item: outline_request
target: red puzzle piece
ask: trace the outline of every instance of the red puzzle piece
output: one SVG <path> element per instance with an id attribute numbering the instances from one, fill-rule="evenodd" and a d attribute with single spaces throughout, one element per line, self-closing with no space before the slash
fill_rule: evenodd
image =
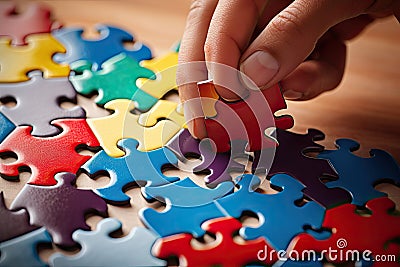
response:
<path id="1" fill-rule="evenodd" d="M 31 136 L 32 126 L 18 126 L 0 145 L 0 154 L 9 154 L 15 153 L 18 158 L 15 162 L 9 163 L 0 163 L 0 174 L 7 176 L 18 176 L 19 172 L 19 168 L 29 167 L 32 173 L 29 183 L 37 185 L 50 186 L 58 183 L 54 178 L 55 173 L 66 172 L 76 173 L 78 170 L 91 156 L 78 154 L 75 149 L 79 146 L 85 145 L 95 147 L 100 145 L 85 119 L 60 119 L 54 121 L 52 124 L 63 129 L 59 135 L 45 138 Z"/>
<path id="2" fill-rule="evenodd" d="M 37 33 L 50 33 L 54 29 L 53 24 L 51 17 L 50 9 L 42 4 L 34 3 L 29 5 L 28 9 L 24 13 L 20 14 L 16 14 L 16 4 L 13 2 L 0 2 L 0 36 L 10 36 L 12 39 L 12 44 L 17 45 L 25 45 L 25 37 L 30 34 Z"/>
<path id="3" fill-rule="evenodd" d="M 191 242 L 193 236 L 185 233 L 171 236 L 161 239 L 155 243 L 153 251 L 154 255 L 161 258 L 167 258 L 174 255 L 178 256 L 180 261 L 180 266 L 243 266 L 250 263 L 259 262 L 258 256 L 267 258 L 262 262 L 268 264 L 272 264 L 277 261 L 277 254 L 263 238 L 259 238 L 241 243 L 234 242 L 233 236 L 243 225 L 237 220 L 231 217 L 212 219 L 202 224 L 202 228 L 208 232 L 216 235 L 216 245 L 213 244 L 203 249 L 197 249 L 192 247 Z M 271 257 L 265 257 L 265 253 L 271 254 Z M 269 253 L 272 251 L 275 253 Z"/>
<path id="4" fill-rule="evenodd" d="M 225 152 L 230 150 L 231 141 L 238 140 L 248 140 L 247 151 L 255 151 L 275 146 L 277 144 L 265 135 L 264 131 L 269 128 L 276 127 L 283 129 L 287 129 L 292 127 L 294 122 L 292 116 L 286 115 L 275 117 L 274 113 L 287 107 L 278 84 L 270 88 L 261 91 L 257 90 L 249 90 L 249 96 L 242 100 L 234 102 L 230 102 L 226 101 L 221 98 L 215 103 L 215 108 L 217 112 L 216 116 L 212 118 L 207 118 L 205 121 L 208 137 L 213 140 L 216 144 L 218 152 Z M 198 83 L 198 85 L 201 97 L 209 97 L 215 89 L 214 85 L 210 82 Z"/>
<path id="5" fill-rule="evenodd" d="M 335 254 L 337 259 L 327 259 L 336 262 L 342 262 L 338 254 L 341 249 L 344 255 L 349 251 L 355 250 L 360 252 L 368 250 L 373 254 L 369 256 L 380 255 L 395 255 L 399 258 L 400 250 L 400 244 L 394 244 L 394 239 L 400 238 L 400 216 L 390 215 L 395 209 L 395 203 L 388 198 L 377 198 L 367 202 L 366 207 L 370 210 L 372 214 L 367 216 L 363 216 L 356 213 L 357 205 L 349 204 L 345 204 L 329 210 L 328 209 L 322 227 L 324 229 L 332 229 L 332 234 L 328 239 L 322 240 L 318 240 L 308 234 L 301 234 L 294 238 L 290 247 L 300 253 L 305 250 L 313 250 L 320 253 L 324 250 L 334 249 L 339 252 Z M 391 266 L 389 262 L 384 262 L 383 266 Z M 398 263 L 392 262 L 393 266 L 398 266 Z"/>

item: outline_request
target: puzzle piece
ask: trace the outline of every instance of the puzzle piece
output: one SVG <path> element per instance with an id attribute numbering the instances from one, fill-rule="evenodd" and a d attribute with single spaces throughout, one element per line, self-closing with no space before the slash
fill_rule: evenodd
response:
<path id="1" fill-rule="evenodd" d="M 12 38 L 12 45 L 25 45 L 25 37 L 30 34 L 41 33 L 50 33 L 53 28 L 54 23 L 51 18 L 50 9 L 42 4 L 36 3 L 30 3 L 27 9 L 22 13 L 17 13 L 16 4 L 12 2 L 0 2 L 0 36 L 8 36 Z"/>
<path id="2" fill-rule="evenodd" d="M 75 266 L 79 267 L 84 266 L 166 266 L 166 262 L 155 257 L 151 253 L 151 247 L 156 240 L 157 236 L 145 228 L 139 227 L 133 228 L 129 234 L 121 238 L 113 238 L 109 236 L 113 232 L 120 229 L 122 225 L 121 222 L 113 218 L 106 218 L 99 222 L 95 231 L 88 231 L 78 230 L 74 232 L 72 238 L 82 246 L 81 252 L 73 256 L 65 256 L 60 253 L 53 254 L 49 259 L 50 266 Z"/>
<path id="3" fill-rule="evenodd" d="M 5 205 L 3 192 L 0 192 L 0 230 L 1 228 L 0 235 L 0 243 L 5 241 L 19 236 L 32 231 L 38 228 L 38 227 L 29 224 L 29 216 L 26 210 L 17 210 L 19 211 L 8 210 Z"/>
<path id="4" fill-rule="evenodd" d="M 69 64 L 79 60 L 86 60 L 92 63 L 95 70 L 103 64 L 108 59 L 123 52 L 137 61 L 140 61 L 153 58 L 152 57 L 150 49 L 145 45 L 140 42 L 137 42 L 131 34 L 119 28 L 108 25 L 97 25 L 95 28 L 99 34 L 99 38 L 91 40 L 92 39 L 82 39 L 83 29 L 79 28 L 63 28 L 52 33 L 67 49 L 67 53 L 65 55 L 57 54 L 53 57 L 56 62 L 61 62 Z M 134 42 L 133 49 L 127 49 L 123 44 L 127 42 Z"/>
<path id="5" fill-rule="evenodd" d="M 76 245 L 75 241 L 71 238 L 73 232 L 78 229 L 90 230 L 90 227 L 85 223 L 87 213 L 97 213 L 104 216 L 107 214 L 107 205 L 104 200 L 99 197 L 91 190 L 86 190 L 78 189 L 73 186 L 76 178 L 74 174 L 70 173 L 59 173 L 54 176 L 58 183 L 53 186 L 39 186 L 26 184 L 11 204 L 11 209 L 15 209 L 26 208 L 30 216 L 30 224 L 44 226 L 51 235 L 55 244 L 66 247 Z"/>
<path id="6" fill-rule="evenodd" d="M 372 199 L 387 196 L 385 193 L 378 191 L 374 188 L 378 183 L 390 181 L 400 187 L 400 167 L 390 154 L 385 151 L 377 149 L 370 150 L 370 158 L 359 157 L 352 153 L 359 149 L 359 143 L 350 139 L 337 139 L 336 144 L 337 150 L 326 150 L 319 154 L 318 158 L 329 160 L 332 167 L 336 170 L 340 177 L 335 181 L 330 181 L 325 185 L 330 188 L 341 188 L 349 191 L 353 199 L 352 203 L 358 205 L 363 205 L 368 201 Z"/>
<path id="7" fill-rule="evenodd" d="M 138 122 L 139 115 L 132 114 L 130 111 L 134 110 L 135 106 L 133 101 L 122 99 L 118 99 L 108 102 L 104 107 L 107 109 L 115 111 L 113 114 L 105 117 L 88 119 L 88 123 L 98 139 L 101 145 L 108 155 L 114 157 L 120 157 L 124 155 L 124 153 L 121 149 L 117 147 L 117 142 L 122 139 L 127 138 L 137 139 L 139 143 L 138 151 L 149 151 L 160 148 L 172 138 L 181 128 L 173 122 L 169 120 L 163 120 L 157 123 L 157 125 L 152 127 L 143 127 Z"/>
<path id="8" fill-rule="evenodd" d="M 117 144 L 126 152 L 125 156 L 118 158 L 111 157 L 104 151 L 99 152 L 82 166 L 85 171 L 89 173 L 91 177 L 95 176 L 97 173 L 106 171 L 111 177 L 110 183 L 105 187 L 94 190 L 101 197 L 113 203 L 127 203 L 131 199 L 124 192 L 125 187 L 133 183 L 137 183 L 143 186 L 157 186 L 179 180 L 177 177 L 168 177 L 163 175 L 162 171 L 162 167 L 167 164 L 176 165 L 178 160 L 174 154 L 166 148 L 161 148 L 148 152 L 141 152 L 137 150 L 138 145 L 138 141 L 131 139 L 122 139 Z"/>
<path id="9" fill-rule="evenodd" d="M 247 148 L 248 151 L 254 151 L 276 146 L 275 142 L 267 136 L 264 132 L 267 128 L 275 127 L 287 129 L 293 126 L 293 119 L 290 115 L 285 115 L 277 117 L 273 115 L 276 111 L 287 108 L 278 84 L 272 87 L 264 90 L 249 90 L 249 95 L 244 100 L 233 102 L 226 101 L 221 98 L 215 102 L 216 117 L 206 118 L 205 123 L 207 131 L 208 137 L 216 143 L 218 152 L 225 152 L 229 150 L 231 145 L 231 141 L 236 140 L 244 140 L 248 141 Z M 198 83 L 200 95 L 204 97 L 204 92 L 209 95 L 209 91 L 215 89 L 211 82 Z M 267 107 L 262 110 L 261 107 Z"/>
<path id="10" fill-rule="evenodd" d="M 51 243 L 52 240 L 49 234 L 45 228 L 41 228 L 26 234 L 4 242 L 0 243 L 0 267 L 12 267 L 16 266 L 21 267 L 45 267 L 48 265 L 42 261 L 38 255 L 37 246 L 42 243 Z"/>
<path id="11" fill-rule="evenodd" d="M 309 129 L 307 134 L 299 134 L 279 129 L 276 130 L 277 139 L 279 144 L 276 148 L 272 166 L 270 166 L 268 174 L 269 177 L 279 173 L 285 173 L 299 180 L 305 187 L 304 194 L 326 207 L 332 207 L 341 204 L 351 202 L 351 197 L 344 189 L 330 189 L 325 186 L 321 180 L 323 176 L 327 177 L 336 178 L 337 174 L 327 161 L 307 156 L 304 153 L 311 152 L 321 152 L 324 147 L 314 142 L 316 141 L 323 140 L 325 136 L 322 132 L 314 129 Z M 269 159 L 265 160 L 259 158 L 259 154 L 255 152 L 255 159 L 252 167 L 253 171 L 265 168 L 264 161 L 269 163 Z"/>
<path id="12" fill-rule="evenodd" d="M 271 184 L 279 187 L 284 190 L 275 194 L 263 194 L 256 191 L 260 184 L 260 179 L 256 176 L 248 174 L 237 177 L 237 182 L 240 187 L 238 191 L 232 194 L 216 200 L 216 202 L 221 209 L 230 216 L 237 218 L 241 217 L 245 211 L 257 214 L 260 224 L 257 228 L 247 227 L 240 229 L 240 234 L 247 240 L 263 237 L 277 250 L 286 249 L 291 239 L 300 233 L 304 232 L 304 226 L 308 225 L 317 228 L 321 226 L 324 215 L 324 208 L 314 202 L 308 202 L 302 206 L 295 205 L 295 202 L 303 198 L 302 190 L 306 187 L 290 176 L 285 174 L 280 174 L 274 175 L 271 179 Z"/>
<path id="13" fill-rule="evenodd" d="M 60 64 L 53 62 L 52 57 L 54 53 L 65 53 L 65 48 L 50 34 L 44 33 L 46 34 L 33 34 L 26 37 L 27 45 L 21 46 L 12 46 L 10 37 L 0 37 L 0 82 L 20 82 L 29 80 L 27 73 L 33 70 L 41 70 L 43 73 L 45 78 L 64 77 L 68 76 L 70 71 L 69 66 L 64 64 Z"/>
<path id="14" fill-rule="evenodd" d="M 230 182 L 224 182 L 220 184 L 214 189 L 206 189 L 198 186 L 188 178 L 176 182 L 156 187 L 144 187 L 141 189 L 143 195 L 146 199 L 151 201 L 156 199 L 167 204 L 164 211 L 160 212 L 150 208 L 141 209 L 139 213 L 140 218 L 144 224 L 158 234 L 163 237 L 184 232 L 189 233 L 196 237 L 204 235 L 204 230 L 200 227 L 202 223 L 210 219 L 225 216 L 215 204 L 213 200 L 221 197 L 226 194 L 230 193 L 233 189 L 233 184 Z"/>
<path id="15" fill-rule="evenodd" d="M 9 119 L 0 112 L 0 144 L 16 127 Z M 0 87 L 1 89 L 1 85 Z M 0 108 L 1 110 L 1 106 Z"/>
<path id="16" fill-rule="evenodd" d="M 342 251 L 344 256 L 349 251 L 363 251 L 368 250 L 372 252 L 372 255 L 394 255 L 398 256 L 400 253 L 400 248 L 399 244 L 389 243 L 394 241 L 400 237 L 400 217 L 392 214 L 395 210 L 395 203 L 388 198 L 376 198 L 367 202 L 366 207 L 371 212 L 369 216 L 364 216 L 356 212 L 357 206 L 353 204 L 346 204 L 327 210 L 322 227 L 324 229 L 332 229 L 332 233 L 330 237 L 323 240 L 319 240 L 306 233 L 301 234 L 294 238 L 291 244 L 292 249 L 300 253 L 305 250 L 313 250 L 317 252 L 330 248 Z M 336 263 L 340 262 L 340 257 L 329 259 L 327 252 L 325 255 L 328 259 Z M 385 262 L 382 266 L 389 266 L 390 262 Z M 392 262 L 393 266 L 398 266 L 398 262 Z M 375 262 L 377 267 L 379 262 Z"/>
<path id="17" fill-rule="evenodd" d="M 60 106 L 60 102 L 65 100 L 76 101 L 76 93 L 69 81 L 67 77 L 61 78 L 43 79 L 40 72 L 35 72 L 29 81 L 18 83 L 0 83 L 0 99 L 10 97 L 16 99 L 16 106 L 10 108 L 6 106 L 0 106 L 0 111 L 18 126 L 23 125 L 29 125 L 33 127 L 32 131 L 32 135 L 37 136 L 50 136 L 58 134 L 60 131 L 57 127 L 51 124 L 52 120 L 64 118 L 84 118 L 86 114 L 84 109 L 77 106 L 70 109 L 65 109 Z"/>
<path id="18" fill-rule="evenodd" d="M 76 76 L 70 76 L 71 81 L 77 91 L 85 95 L 91 94 L 97 90 L 99 95 L 95 100 L 96 103 L 103 105 L 108 102 L 115 99 L 128 99 L 136 101 L 138 104 L 138 108 L 142 110 L 148 110 L 151 106 L 141 105 L 140 99 L 135 99 L 135 92 L 139 89 L 136 84 L 137 79 L 141 77 L 150 79 L 154 74 L 151 70 L 141 67 L 137 61 L 128 56 L 124 53 L 121 53 L 105 61 L 101 66 L 101 70 L 94 71 L 92 68 L 93 67 L 91 62 L 86 60 L 82 60 L 71 63 L 71 69 L 76 72 Z"/>
<path id="19" fill-rule="evenodd" d="M 236 242 L 234 238 L 237 234 L 237 232 L 243 225 L 234 218 L 228 217 L 210 220 L 202 224 L 202 228 L 206 231 L 216 236 L 216 242 L 201 248 L 194 248 L 191 244 L 193 236 L 183 233 L 160 239 L 155 244 L 153 250 L 156 256 L 162 258 L 167 258 L 173 256 L 179 257 L 179 266 L 243 266 L 250 263 L 259 262 L 257 255 L 264 250 L 271 251 L 272 249 L 265 239 L 261 238 L 243 242 Z M 271 257 L 266 257 L 263 263 L 268 264 L 274 263 L 278 258 L 276 253 L 271 253 Z"/>
<path id="20" fill-rule="evenodd" d="M 179 134 L 175 135 L 166 145 L 166 147 L 170 148 L 178 157 L 182 162 L 186 160 L 185 155 L 194 154 L 202 157 L 202 162 L 194 168 L 194 172 L 200 172 L 207 169 L 212 172 L 204 178 L 205 181 L 211 188 L 222 182 L 232 180 L 232 178 L 228 171 L 239 171 L 241 172 L 245 170 L 245 166 L 233 160 L 233 155 L 230 153 L 216 153 L 203 141 L 193 138 L 187 129 L 182 129 Z"/>
<path id="21" fill-rule="evenodd" d="M 140 114 L 138 120 L 139 124 L 143 126 L 148 127 L 155 126 L 159 120 L 163 119 L 167 119 L 172 121 L 182 128 L 186 128 L 185 120 L 184 116 L 179 107 L 178 103 L 166 100 L 158 100 L 152 108 L 150 112 Z"/>
<path id="22" fill-rule="evenodd" d="M 0 173 L 4 176 L 12 177 L 18 176 L 20 170 L 29 167 L 31 174 L 29 181 L 30 184 L 50 186 L 56 184 L 54 177 L 55 174 L 61 172 L 69 172 L 76 173 L 82 164 L 83 164 L 92 156 L 77 154 L 76 147 L 85 145 L 95 147 L 100 146 L 93 133 L 87 124 L 85 119 L 64 119 L 54 121 L 53 125 L 57 126 L 63 129 L 62 133 L 56 136 L 43 138 L 31 136 L 32 126 L 18 126 L 0 145 L 0 154 L 16 154 L 18 158 L 16 161 L 9 163 L 0 163 Z"/>

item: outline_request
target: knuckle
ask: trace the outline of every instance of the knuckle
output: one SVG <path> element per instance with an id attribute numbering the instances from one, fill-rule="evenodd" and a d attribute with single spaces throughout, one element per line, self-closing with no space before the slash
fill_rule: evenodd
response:
<path id="1" fill-rule="evenodd" d="M 273 34 L 279 35 L 283 33 L 289 34 L 290 35 L 294 35 L 298 37 L 302 37 L 305 33 L 302 29 L 302 25 L 301 25 L 297 9 L 296 7 L 288 7 L 277 15 L 270 23 L 270 28 L 273 32 Z"/>

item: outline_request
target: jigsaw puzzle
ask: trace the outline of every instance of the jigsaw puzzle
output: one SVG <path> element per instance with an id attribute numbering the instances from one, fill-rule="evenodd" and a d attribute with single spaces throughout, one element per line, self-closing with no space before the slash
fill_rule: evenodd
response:
<path id="1" fill-rule="evenodd" d="M 69 75 L 70 69 L 68 65 L 64 64 L 59 64 L 53 61 L 52 57 L 54 53 L 65 53 L 65 49 L 50 33 L 46 33 L 42 34 L 33 34 L 26 37 L 27 45 L 21 46 L 14 46 L 11 44 L 12 40 L 8 37 L 0 37 L 0 82 L 20 82 L 29 80 L 27 73 L 34 70 L 38 70 L 42 71 L 45 78 L 66 77 Z"/>
<path id="2" fill-rule="evenodd" d="M 104 200 L 99 197 L 91 190 L 86 190 L 78 189 L 73 186 L 76 178 L 74 174 L 68 173 L 57 173 L 55 179 L 59 182 L 53 186 L 41 186 L 26 184 L 12 203 L 10 209 L 17 209 L 25 208 L 30 216 L 30 224 L 35 225 L 44 226 L 51 235 L 54 243 L 61 246 L 68 247 L 76 245 L 75 241 L 71 237 L 73 232 L 78 229 L 90 230 L 90 228 L 86 223 L 86 215 L 90 213 L 95 213 L 105 216 L 107 215 L 107 206 Z"/>
<path id="3" fill-rule="evenodd" d="M 65 109 L 60 106 L 62 102 L 68 101 L 72 102 L 76 102 L 76 92 L 66 77 L 62 78 L 43 79 L 41 72 L 35 72 L 30 75 L 30 80 L 25 82 L 15 83 L 0 83 L 0 99 L 10 98 L 15 99 L 17 105 L 12 107 L 0 106 L 0 111 L 17 126 L 26 125 L 32 126 L 32 136 L 51 136 L 59 133 L 60 129 L 50 123 L 54 120 L 65 118 L 85 118 L 86 113 L 83 108 L 76 106 L 70 109 Z"/>

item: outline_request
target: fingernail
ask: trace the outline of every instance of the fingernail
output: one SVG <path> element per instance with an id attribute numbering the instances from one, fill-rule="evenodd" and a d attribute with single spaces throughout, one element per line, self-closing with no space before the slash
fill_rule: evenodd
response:
<path id="1" fill-rule="evenodd" d="M 262 87 L 266 85 L 275 75 L 279 69 L 279 65 L 276 59 L 272 55 L 265 51 L 257 51 L 248 57 L 241 65 L 241 71 L 254 81 L 254 82 L 258 87 Z"/>
<path id="2" fill-rule="evenodd" d="M 303 93 L 291 90 L 288 90 L 283 93 L 283 94 L 286 99 L 290 100 L 294 100 L 301 99 L 303 97 Z"/>

